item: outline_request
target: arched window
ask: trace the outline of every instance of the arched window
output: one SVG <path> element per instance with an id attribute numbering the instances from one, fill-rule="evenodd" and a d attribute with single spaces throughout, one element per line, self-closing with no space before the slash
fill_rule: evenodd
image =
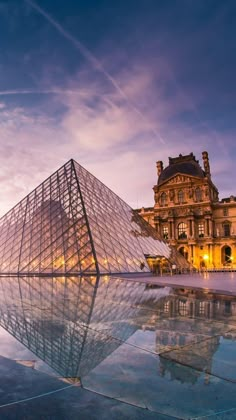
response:
<path id="1" fill-rule="evenodd" d="M 202 192 L 200 188 L 198 186 L 195 191 L 195 197 L 197 202 L 201 201 L 202 199 Z"/>
<path id="2" fill-rule="evenodd" d="M 161 195 L 160 199 L 161 205 L 162 206 L 166 206 L 167 204 L 167 197 L 166 193 L 163 192 Z"/>
<path id="3" fill-rule="evenodd" d="M 179 223 L 178 228 L 178 239 L 186 239 L 187 237 L 187 226 L 184 222 L 180 222 L 182 223 Z"/>
<path id="4" fill-rule="evenodd" d="M 232 251 L 231 247 L 227 245 L 226 245 L 222 248 L 221 252 L 222 264 L 229 264 L 233 262 Z"/>
<path id="5" fill-rule="evenodd" d="M 186 247 L 182 246 L 182 247 L 178 249 L 180 250 L 178 250 L 185 259 L 188 260 L 188 249 Z"/>
<path id="6" fill-rule="evenodd" d="M 178 200 L 179 204 L 182 204 L 184 201 L 184 193 L 181 189 L 178 193 Z"/>

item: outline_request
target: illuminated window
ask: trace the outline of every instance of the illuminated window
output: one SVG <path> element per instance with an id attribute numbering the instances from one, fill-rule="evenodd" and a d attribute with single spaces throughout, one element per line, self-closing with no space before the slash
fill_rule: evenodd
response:
<path id="1" fill-rule="evenodd" d="M 181 222 L 178 226 L 178 239 L 186 239 L 187 237 L 187 225 L 185 223 Z"/>
<path id="2" fill-rule="evenodd" d="M 198 188 L 200 187 L 196 188 L 195 193 L 196 201 L 198 201 L 198 202 L 202 200 L 202 192 L 200 188 Z"/>
<path id="3" fill-rule="evenodd" d="M 182 204 L 184 201 L 184 193 L 181 189 L 178 193 L 178 200 L 179 204 Z"/>
<path id="4" fill-rule="evenodd" d="M 204 315 L 205 311 L 205 302 L 201 301 L 199 303 L 199 315 Z"/>
<path id="5" fill-rule="evenodd" d="M 169 305 L 170 307 L 169 301 L 166 301 L 164 304 L 164 312 L 167 313 L 169 312 Z"/>
<path id="6" fill-rule="evenodd" d="M 163 229 L 163 237 L 164 239 L 168 239 L 168 226 L 164 226 Z"/>
<path id="7" fill-rule="evenodd" d="M 232 263 L 233 259 L 232 255 L 232 251 L 231 247 L 226 245 L 226 246 L 223 247 L 221 251 L 222 253 L 222 263 L 224 264 L 228 264 Z"/>
<path id="8" fill-rule="evenodd" d="M 167 197 L 166 193 L 163 192 L 161 195 L 161 206 L 166 206 L 167 204 Z"/>
<path id="9" fill-rule="evenodd" d="M 178 307 L 179 311 L 179 315 L 184 316 L 188 315 L 187 314 L 187 302 L 183 300 L 180 300 L 179 303 Z"/>
<path id="10" fill-rule="evenodd" d="M 200 237 L 204 237 L 204 223 L 199 223 L 198 226 L 198 236 Z"/>

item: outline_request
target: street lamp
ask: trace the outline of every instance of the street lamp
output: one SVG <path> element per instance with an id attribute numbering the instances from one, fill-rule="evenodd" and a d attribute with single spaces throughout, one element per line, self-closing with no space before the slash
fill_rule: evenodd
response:
<path id="1" fill-rule="evenodd" d="M 203 257 L 203 259 L 206 265 L 206 270 L 208 267 L 209 255 L 208 254 L 204 254 Z"/>

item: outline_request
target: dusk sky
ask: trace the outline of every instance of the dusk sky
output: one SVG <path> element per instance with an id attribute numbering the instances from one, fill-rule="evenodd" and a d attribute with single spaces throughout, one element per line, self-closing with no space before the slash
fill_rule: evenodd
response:
<path id="1" fill-rule="evenodd" d="M 73 158 L 107 185 L 133 207 L 152 206 L 154 201 L 152 188 L 156 181 L 156 160 L 162 160 L 167 165 L 168 157 L 193 152 L 202 165 L 201 154 L 203 150 L 208 150 L 213 181 L 219 189 L 220 198 L 236 194 L 234 178 L 236 162 L 236 0 L 37 0 L 0 0 L 0 214 L 2 215 L 60 166 Z"/>

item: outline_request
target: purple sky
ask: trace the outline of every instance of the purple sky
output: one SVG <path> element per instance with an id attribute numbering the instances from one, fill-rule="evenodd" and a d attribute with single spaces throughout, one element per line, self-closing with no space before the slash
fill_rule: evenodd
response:
<path id="1" fill-rule="evenodd" d="M 201 164 L 201 151 L 208 150 L 213 181 L 219 189 L 221 198 L 236 193 L 233 177 L 236 158 L 236 77 L 236 2 L 217 0 L 122 0 L 115 2 L 105 0 L 31 1 L 8 0 L 0 2 L 0 196 L 1 216 L 54 171 L 72 157 L 76 160 L 119 195 L 133 207 L 153 206 L 153 186 L 157 180 L 155 162 L 162 159 L 167 165 L 168 157 L 193 152 Z"/>

